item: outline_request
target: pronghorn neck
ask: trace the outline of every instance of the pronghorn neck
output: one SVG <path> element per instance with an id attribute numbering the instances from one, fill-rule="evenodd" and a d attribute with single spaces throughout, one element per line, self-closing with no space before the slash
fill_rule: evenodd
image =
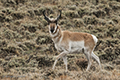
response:
<path id="1" fill-rule="evenodd" d="M 59 42 L 61 37 L 62 37 L 62 31 L 59 25 L 57 25 L 55 30 L 54 33 L 50 33 L 52 32 L 49 30 L 50 36 L 51 36 L 54 43 L 55 43 Z"/>

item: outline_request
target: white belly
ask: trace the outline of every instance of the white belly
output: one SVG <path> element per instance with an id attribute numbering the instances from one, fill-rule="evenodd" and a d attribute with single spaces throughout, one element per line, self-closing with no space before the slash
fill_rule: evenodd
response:
<path id="1" fill-rule="evenodd" d="M 56 49 L 60 52 L 67 51 L 69 53 L 78 53 L 82 52 L 82 49 L 84 49 L 84 41 L 73 41 L 75 42 L 71 41 L 70 40 L 69 44 L 57 44 L 55 45 Z M 69 47 L 66 47 L 67 46 Z"/>
<path id="2" fill-rule="evenodd" d="M 69 52 L 72 53 L 78 53 L 82 52 L 82 51 L 84 48 L 84 41 L 76 41 L 72 42 L 72 40 L 69 44 Z"/>

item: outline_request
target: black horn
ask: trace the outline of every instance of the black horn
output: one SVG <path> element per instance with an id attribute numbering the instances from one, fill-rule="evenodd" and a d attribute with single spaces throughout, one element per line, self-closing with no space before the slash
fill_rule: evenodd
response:
<path id="1" fill-rule="evenodd" d="M 59 15 L 56 19 L 55 21 L 57 24 L 57 22 L 61 16 L 61 10 L 59 10 L 60 14 Z"/>
<path id="2" fill-rule="evenodd" d="M 46 21 L 50 23 L 51 22 L 49 18 L 45 15 L 45 9 L 43 12 L 44 18 Z"/>

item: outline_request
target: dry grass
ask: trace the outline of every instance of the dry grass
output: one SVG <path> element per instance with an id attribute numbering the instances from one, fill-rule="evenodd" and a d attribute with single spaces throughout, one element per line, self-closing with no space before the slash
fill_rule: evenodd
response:
<path id="1" fill-rule="evenodd" d="M 120 60 L 119 62 L 120 56 L 120 28 L 119 30 L 120 24 L 120 11 L 119 0 L 98 0 L 100 1 L 94 0 L 33 0 L 1 0 L 0 3 L 0 79 L 3 80 L 119 80 L 120 78 Z M 59 60 L 55 70 L 51 70 L 54 60 L 53 56 L 55 56 L 59 54 L 56 50 L 52 41 L 49 35 L 48 27 L 48 23 L 44 20 L 42 13 L 43 10 L 46 10 L 46 15 L 55 18 L 58 14 L 58 10 L 61 9 L 62 11 L 62 17 L 59 21 L 58 24 L 59 23 L 63 30 L 68 30 L 76 32 L 85 32 L 93 34 L 99 39 L 98 43 L 95 49 L 95 54 L 99 56 L 102 64 L 102 69 L 100 72 L 98 64 L 94 61 L 90 71 L 86 72 L 85 70 L 87 66 L 87 61 L 84 55 L 82 54 L 76 54 L 68 55 L 68 66 L 69 71 L 65 73 L 65 66 L 63 63 L 62 59 Z"/>

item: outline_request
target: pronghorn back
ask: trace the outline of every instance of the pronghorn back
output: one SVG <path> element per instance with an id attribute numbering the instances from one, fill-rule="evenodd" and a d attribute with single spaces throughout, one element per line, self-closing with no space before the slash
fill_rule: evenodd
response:
<path id="1" fill-rule="evenodd" d="M 72 41 L 84 41 L 85 42 L 85 46 L 89 46 L 89 42 L 90 43 L 95 45 L 96 43 L 94 41 L 94 37 L 90 34 L 89 33 L 77 32 L 63 31 L 63 35 L 64 33 L 63 37 L 63 41 L 68 39 Z"/>

